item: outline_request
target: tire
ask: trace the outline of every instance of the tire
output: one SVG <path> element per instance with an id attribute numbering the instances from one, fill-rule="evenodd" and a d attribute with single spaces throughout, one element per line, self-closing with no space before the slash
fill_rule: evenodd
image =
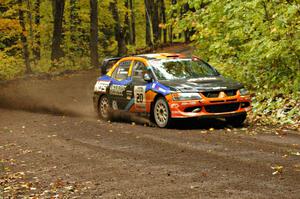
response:
<path id="1" fill-rule="evenodd" d="M 247 116 L 247 114 L 245 113 L 240 115 L 239 115 L 225 118 L 227 123 L 234 127 L 241 127 L 243 124 Z"/>
<path id="2" fill-rule="evenodd" d="M 171 115 L 170 110 L 168 104 L 164 98 L 161 97 L 156 100 L 153 110 L 153 116 L 154 120 L 158 127 L 163 128 L 170 127 L 172 122 L 172 118 L 170 117 Z"/>
<path id="3" fill-rule="evenodd" d="M 108 97 L 105 95 L 101 97 L 99 101 L 98 108 L 98 114 L 100 118 L 101 119 L 105 120 L 109 120 L 111 116 L 110 111 L 110 103 Z"/>

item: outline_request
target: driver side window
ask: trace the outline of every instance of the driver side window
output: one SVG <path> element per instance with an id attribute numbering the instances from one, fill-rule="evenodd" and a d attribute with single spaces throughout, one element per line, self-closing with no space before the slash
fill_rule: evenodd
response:
<path id="1" fill-rule="evenodd" d="M 120 81 L 124 80 L 128 78 L 128 73 L 130 68 L 131 62 L 132 61 L 123 61 L 123 63 L 122 61 L 114 71 L 112 75 L 113 78 Z"/>
<path id="2" fill-rule="evenodd" d="M 132 77 L 134 79 L 139 79 L 143 80 L 143 78 L 144 74 L 148 72 L 148 71 L 146 67 L 143 63 L 139 61 L 135 61 L 134 66 L 133 64 Z"/>

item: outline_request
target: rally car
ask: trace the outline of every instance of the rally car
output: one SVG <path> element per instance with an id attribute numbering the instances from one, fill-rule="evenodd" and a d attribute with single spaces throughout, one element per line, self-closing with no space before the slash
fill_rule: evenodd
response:
<path id="1" fill-rule="evenodd" d="M 94 87 L 94 106 L 101 119 L 109 120 L 111 115 L 112 111 L 127 111 L 133 113 L 148 115 L 160 128 L 169 127 L 176 118 L 202 118 L 206 117 L 219 118 L 225 118 L 228 123 L 236 126 L 242 124 L 246 118 L 247 112 L 251 110 L 251 99 L 247 91 L 242 84 L 223 77 L 216 69 L 201 59 L 196 57 L 186 57 L 180 54 L 162 53 L 158 54 L 147 54 L 108 60 L 106 64 L 112 60 L 116 62 L 107 72 L 104 65 L 102 70 L 105 74 L 99 77 Z"/>

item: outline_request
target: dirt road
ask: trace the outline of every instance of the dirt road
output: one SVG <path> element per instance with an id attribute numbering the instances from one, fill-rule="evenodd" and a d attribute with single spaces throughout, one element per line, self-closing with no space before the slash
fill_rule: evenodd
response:
<path id="1" fill-rule="evenodd" d="M 187 122 L 183 121 L 172 129 L 161 129 L 144 125 L 148 121 L 142 118 L 134 118 L 135 124 L 128 121 L 106 122 L 98 120 L 93 110 L 92 103 L 92 88 L 99 71 L 94 70 L 47 79 L 34 79 L 17 81 L 1 86 L 0 93 L 0 167 L 0 197 L 9 198 L 13 196 L 17 198 L 31 197 L 44 198 L 227 198 L 300 198 L 300 133 L 282 128 L 252 125 L 247 124 L 242 128 L 235 129 L 228 126 L 221 120 L 203 120 Z"/>

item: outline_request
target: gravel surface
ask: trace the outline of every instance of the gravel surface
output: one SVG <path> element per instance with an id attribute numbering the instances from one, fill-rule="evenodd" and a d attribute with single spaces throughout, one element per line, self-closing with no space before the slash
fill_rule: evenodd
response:
<path id="1" fill-rule="evenodd" d="M 93 70 L 43 80 L 39 79 L 19 80 L 0 86 L 0 198 L 128 198 L 246 198 L 300 198 L 300 136 L 299 132 L 280 127 L 262 126 L 247 123 L 241 128 L 233 128 L 221 120 L 207 120 L 179 121 L 173 129 L 161 129 L 149 126 L 147 119 L 135 117 L 128 119 L 123 117 L 111 122 L 106 122 L 98 120 L 92 106 L 92 92 L 94 84 L 99 71 Z"/>

